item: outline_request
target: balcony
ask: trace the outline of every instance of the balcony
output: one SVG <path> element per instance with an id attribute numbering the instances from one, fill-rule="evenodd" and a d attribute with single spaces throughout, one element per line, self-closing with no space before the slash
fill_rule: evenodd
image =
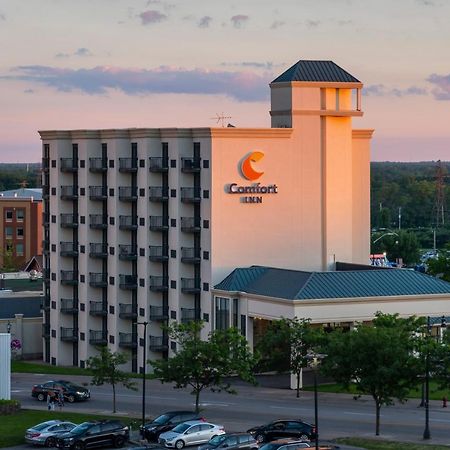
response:
<path id="1" fill-rule="evenodd" d="M 137 158 L 119 158 L 119 170 L 120 172 L 129 173 L 137 172 L 138 168 L 138 162 Z"/>
<path id="2" fill-rule="evenodd" d="M 50 215 L 51 214 L 43 212 L 45 213 L 42 213 L 42 222 L 44 227 L 47 228 L 49 227 L 50 217 Z"/>
<path id="3" fill-rule="evenodd" d="M 152 351 L 156 352 L 167 351 L 168 349 L 168 341 L 167 337 L 159 336 L 151 336 L 150 334 L 149 339 L 149 349 Z"/>
<path id="4" fill-rule="evenodd" d="M 105 332 L 101 330 L 89 330 L 89 343 L 92 345 L 105 345 L 108 343 L 107 340 L 107 336 Z"/>
<path id="5" fill-rule="evenodd" d="M 60 168 L 61 172 L 76 172 L 78 169 L 78 160 L 73 158 L 60 158 Z"/>
<path id="6" fill-rule="evenodd" d="M 169 316 L 168 307 L 158 306 L 150 306 L 149 319 L 152 321 L 164 321 L 169 319 Z"/>
<path id="7" fill-rule="evenodd" d="M 44 281 L 49 282 L 50 280 L 50 269 L 46 268 L 44 268 L 42 272 Z"/>
<path id="8" fill-rule="evenodd" d="M 185 173 L 196 173 L 200 172 L 201 168 L 200 164 L 201 160 L 200 158 L 188 157 L 184 157 L 182 158 L 181 159 L 181 171 Z"/>
<path id="9" fill-rule="evenodd" d="M 48 185 L 43 185 L 42 187 L 42 191 L 43 199 L 48 201 L 50 192 L 49 187 Z"/>
<path id="10" fill-rule="evenodd" d="M 169 257 L 168 252 L 168 247 L 166 246 L 149 246 L 149 259 L 150 261 L 159 262 L 163 262 L 168 261 Z"/>
<path id="11" fill-rule="evenodd" d="M 160 186 L 152 186 L 154 187 L 149 187 L 149 200 L 153 202 L 167 202 L 169 198 L 168 188 Z"/>
<path id="12" fill-rule="evenodd" d="M 193 308 L 181 308 L 181 322 L 184 323 L 192 321 L 197 320 L 196 314 L 196 310 Z"/>
<path id="13" fill-rule="evenodd" d="M 78 312 L 78 308 L 74 299 L 66 299 L 62 298 L 61 300 L 60 298 L 60 312 L 66 314 L 75 314 Z"/>
<path id="14" fill-rule="evenodd" d="M 66 285 L 74 285 L 78 284 L 78 272 L 76 271 L 62 270 L 60 272 L 60 278 L 61 284 Z"/>
<path id="15" fill-rule="evenodd" d="M 99 243 L 90 243 L 90 249 L 89 256 L 92 258 L 97 258 L 104 259 L 108 257 L 108 248 L 107 244 Z"/>
<path id="16" fill-rule="evenodd" d="M 193 247 L 181 247 L 181 261 L 184 263 L 195 264 L 199 264 L 201 261 L 201 253 L 199 248 Z"/>
<path id="17" fill-rule="evenodd" d="M 60 341 L 77 342 L 78 340 L 78 329 L 74 328 L 72 328 L 60 327 Z"/>
<path id="18" fill-rule="evenodd" d="M 50 245 L 48 241 L 47 240 L 43 240 L 42 243 L 43 254 L 45 255 L 49 255 L 50 251 Z"/>
<path id="19" fill-rule="evenodd" d="M 90 272 L 89 275 L 89 285 L 92 287 L 99 287 L 104 288 L 102 287 L 107 287 L 107 274 L 103 273 L 96 273 Z"/>
<path id="20" fill-rule="evenodd" d="M 192 294 L 197 294 L 201 292 L 200 281 L 200 279 L 196 278 L 181 278 L 181 290 L 183 293 Z"/>
<path id="21" fill-rule="evenodd" d="M 149 287 L 151 291 L 158 292 L 166 292 L 168 289 L 168 277 L 158 276 L 150 276 L 149 279 Z"/>
<path id="22" fill-rule="evenodd" d="M 102 301 L 90 301 L 89 304 L 90 305 L 89 314 L 92 316 L 106 316 L 107 314 L 107 310 L 104 306 Z"/>
<path id="23" fill-rule="evenodd" d="M 119 186 L 119 200 L 124 201 L 128 201 L 132 202 L 137 201 L 138 197 L 138 192 L 137 187 L 127 186 L 123 187 L 122 185 L 120 188 Z"/>
<path id="24" fill-rule="evenodd" d="M 119 259 L 122 260 L 129 260 L 129 261 L 138 259 L 137 258 L 137 247 L 133 245 L 119 245 Z"/>
<path id="25" fill-rule="evenodd" d="M 119 333 L 119 347 L 128 348 L 136 348 L 137 346 L 137 339 L 135 336 L 133 339 L 133 334 L 131 333 Z"/>
<path id="26" fill-rule="evenodd" d="M 149 226 L 150 230 L 155 231 L 164 231 L 168 230 L 169 226 L 168 225 L 168 217 L 164 216 L 150 216 L 149 219 Z"/>
<path id="27" fill-rule="evenodd" d="M 78 244 L 73 242 L 60 242 L 60 256 L 65 256 L 74 257 L 78 256 Z"/>
<path id="28" fill-rule="evenodd" d="M 101 201 L 106 200 L 108 195 L 107 190 L 108 189 L 102 186 L 89 186 L 89 196 L 90 200 L 97 201 Z"/>
<path id="29" fill-rule="evenodd" d="M 95 173 L 99 173 L 106 172 L 108 168 L 108 162 L 107 158 L 89 158 L 89 171 Z"/>
<path id="30" fill-rule="evenodd" d="M 137 318 L 137 312 L 135 309 L 133 312 L 133 305 L 131 304 L 125 304 L 119 303 L 119 317 L 123 319 L 129 319 L 133 320 Z"/>
<path id="31" fill-rule="evenodd" d="M 93 229 L 106 229 L 108 226 L 107 217 L 106 215 L 98 214 L 91 214 L 89 215 L 90 221 L 90 228 Z"/>
<path id="32" fill-rule="evenodd" d="M 181 190 L 181 201 L 185 203 L 197 203 L 201 201 L 201 190 L 200 188 L 188 187 L 182 187 Z"/>
<path id="33" fill-rule="evenodd" d="M 46 172 L 48 172 L 50 168 L 50 159 L 48 158 L 42 158 L 41 166 L 43 171 Z"/>
<path id="34" fill-rule="evenodd" d="M 167 172 L 169 168 L 169 162 L 168 158 L 158 157 L 150 157 L 149 160 L 149 168 L 150 172 L 160 173 Z"/>
<path id="35" fill-rule="evenodd" d="M 137 222 L 137 217 L 129 215 L 120 215 L 119 218 L 119 229 L 124 230 L 137 230 L 138 227 Z"/>
<path id="36" fill-rule="evenodd" d="M 65 214 L 60 214 L 60 226 L 63 228 L 77 228 L 79 223 L 78 222 L 78 215 L 74 214 L 67 214 L 63 213 Z"/>
<path id="37" fill-rule="evenodd" d="M 181 231 L 189 233 L 199 233 L 201 230 L 201 222 L 200 218 L 194 217 L 181 217 Z"/>
<path id="38" fill-rule="evenodd" d="M 137 281 L 137 276 L 120 274 L 119 277 L 119 288 L 121 289 L 128 290 L 132 290 L 137 289 L 138 286 Z"/>
<path id="39" fill-rule="evenodd" d="M 64 200 L 74 200 L 78 199 L 78 188 L 75 186 L 70 185 L 60 186 L 60 198 Z"/>
<path id="40" fill-rule="evenodd" d="M 42 337 L 46 338 L 50 338 L 51 333 L 50 328 L 50 324 L 43 324 L 42 327 Z"/>

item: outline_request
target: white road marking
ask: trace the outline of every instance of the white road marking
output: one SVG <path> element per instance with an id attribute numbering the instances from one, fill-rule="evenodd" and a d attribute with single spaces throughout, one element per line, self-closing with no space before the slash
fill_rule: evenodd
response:
<path id="1" fill-rule="evenodd" d="M 11 393 L 15 393 L 24 392 L 24 390 L 19 389 L 17 390 L 11 390 Z"/>

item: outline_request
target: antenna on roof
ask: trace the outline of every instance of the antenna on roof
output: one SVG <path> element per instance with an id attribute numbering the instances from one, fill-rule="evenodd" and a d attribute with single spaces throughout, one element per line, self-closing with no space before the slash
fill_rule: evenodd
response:
<path id="1" fill-rule="evenodd" d="M 221 114 L 217 113 L 216 112 L 216 117 L 209 118 L 212 120 L 216 120 L 217 125 L 218 124 L 221 123 L 222 127 L 225 127 L 225 119 L 231 119 L 231 116 L 225 116 L 223 112 Z"/>

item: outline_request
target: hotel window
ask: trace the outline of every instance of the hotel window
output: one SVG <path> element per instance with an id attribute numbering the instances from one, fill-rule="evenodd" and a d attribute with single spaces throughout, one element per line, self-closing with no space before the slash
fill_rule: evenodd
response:
<path id="1" fill-rule="evenodd" d="M 16 212 L 16 220 L 20 222 L 23 222 L 24 218 L 24 210 L 22 209 L 17 209 Z"/>
<path id="2" fill-rule="evenodd" d="M 238 328 L 239 324 L 238 325 L 239 309 L 239 300 L 236 298 L 235 297 L 232 301 L 232 318 L 233 322 L 232 326 L 236 328 Z"/>
<path id="3" fill-rule="evenodd" d="M 24 245 L 21 243 L 20 243 L 16 245 L 16 256 L 23 256 L 24 254 Z"/>
<path id="4" fill-rule="evenodd" d="M 5 227 L 5 237 L 8 239 L 12 239 L 13 235 L 13 228 L 11 227 Z"/>
<path id="5" fill-rule="evenodd" d="M 221 297 L 215 297 L 215 321 L 216 329 L 226 329 L 230 327 L 229 303 L 230 299 Z"/>
<path id="6" fill-rule="evenodd" d="M 23 239 L 24 233 L 24 229 L 22 227 L 18 227 L 16 230 L 16 235 L 18 239 Z"/>
<path id="7" fill-rule="evenodd" d="M 6 210 L 5 213 L 6 221 L 12 221 L 13 219 L 13 211 L 11 210 Z"/>

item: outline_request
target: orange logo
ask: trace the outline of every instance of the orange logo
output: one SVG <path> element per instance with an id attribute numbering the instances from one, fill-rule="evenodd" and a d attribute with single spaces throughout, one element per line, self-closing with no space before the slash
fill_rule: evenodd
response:
<path id="1" fill-rule="evenodd" d="M 265 172 L 258 172 L 254 170 L 251 164 L 253 162 L 257 162 L 264 157 L 264 153 L 257 151 L 252 153 L 242 161 L 241 167 L 241 171 L 244 177 L 250 181 L 254 181 L 261 177 Z"/>

